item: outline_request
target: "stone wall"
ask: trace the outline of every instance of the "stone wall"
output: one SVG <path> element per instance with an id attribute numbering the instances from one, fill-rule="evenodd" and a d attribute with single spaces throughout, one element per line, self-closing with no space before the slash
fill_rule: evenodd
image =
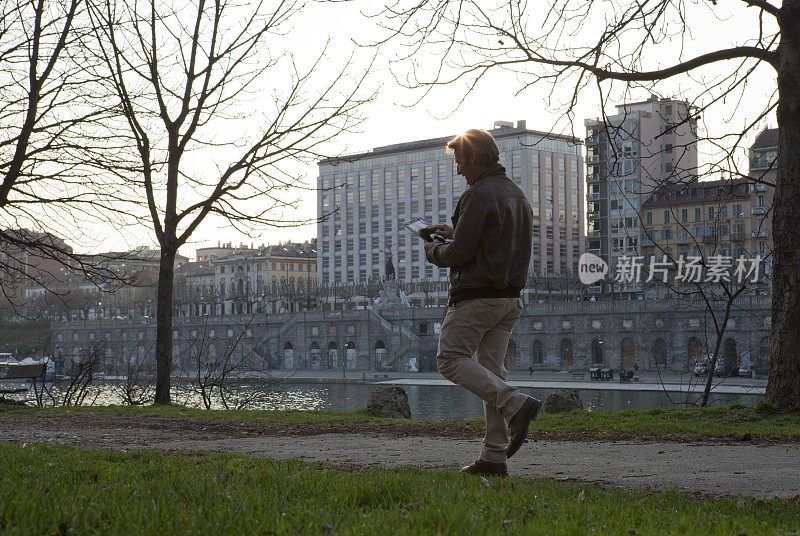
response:
<path id="1" fill-rule="evenodd" d="M 399 308 L 393 309 L 258 315 L 175 318 L 173 334 L 176 363 L 188 366 L 200 359 L 219 360 L 232 352 L 250 369 L 307 368 L 363 370 L 407 370 L 413 357 L 420 370 L 434 370 L 439 325 L 445 308 Z M 616 369 L 638 367 L 643 370 L 659 368 L 686 372 L 700 356 L 713 352 L 716 339 L 715 320 L 705 308 L 674 301 L 617 301 L 536 303 L 528 304 L 512 336 L 506 359 L 508 370 L 526 370 L 530 367 L 556 370 L 590 366 L 595 363 Z M 124 360 L 150 361 L 154 359 L 155 324 L 153 319 L 68 322 L 53 326 L 56 356 L 67 356 L 85 352 L 91 347 L 102 347 L 109 365 Z M 746 351 L 763 370 L 768 353 L 771 318 L 771 304 L 768 298 L 746 297 L 736 301 L 719 353 L 731 362 Z"/>

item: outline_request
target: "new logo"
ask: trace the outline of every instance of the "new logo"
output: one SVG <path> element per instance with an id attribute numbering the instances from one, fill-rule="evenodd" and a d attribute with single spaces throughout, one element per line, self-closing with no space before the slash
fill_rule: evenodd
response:
<path id="1" fill-rule="evenodd" d="M 601 258 L 591 253 L 586 252 L 580 256 L 578 266 L 578 273 L 580 281 L 584 284 L 590 285 L 599 281 L 605 277 L 609 270 L 608 264 Z"/>

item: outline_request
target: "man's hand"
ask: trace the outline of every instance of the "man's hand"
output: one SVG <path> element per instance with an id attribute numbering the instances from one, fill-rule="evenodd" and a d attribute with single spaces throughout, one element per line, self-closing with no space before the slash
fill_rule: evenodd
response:
<path id="1" fill-rule="evenodd" d="M 444 224 L 437 224 L 426 227 L 420 231 L 420 235 L 424 238 L 426 237 L 430 237 L 435 234 L 440 236 L 445 239 L 449 239 L 453 238 L 454 233 L 453 228 L 448 225 Z"/>

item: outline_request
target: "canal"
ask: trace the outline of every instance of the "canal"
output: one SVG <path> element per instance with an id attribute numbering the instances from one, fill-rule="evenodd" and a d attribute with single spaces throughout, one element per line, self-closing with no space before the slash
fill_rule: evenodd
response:
<path id="1" fill-rule="evenodd" d="M 228 400 L 233 404 L 245 397 L 251 400 L 247 409 L 323 411 L 353 411 L 365 408 L 371 390 L 380 385 L 359 383 L 279 383 L 275 384 L 247 384 L 239 386 Z M 425 420 L 456 419 L 478 417 L 483 415 L 482 404 L 478 398 L 459 387 L 446 385 L 402 385 L 408 394 L 412 417 Z M 586 406 L 593 411 L 609 411 L 625 409 L 674 408 L 697 403 L 701 395 L 697 393 L 666 393 L 658 391 L 606 390 L 581 390 L 580 396 Z M 122 404 L 119 385 L 102 384 L 92 387 L 87 400 L 96 405 Z M 711 405 L 740 403 L 754 406 L 763 396 L 752 394 L 717 394 L 711 393 Z M 173 388 L 173 401 L 187 406 L 202 407 L 201 397 L 185 384 Z M 521 392 L 544 400 L 554 389 L 520 387 Z M 223 409 L 221 402 L 216 396 L 213 407 Z"/>

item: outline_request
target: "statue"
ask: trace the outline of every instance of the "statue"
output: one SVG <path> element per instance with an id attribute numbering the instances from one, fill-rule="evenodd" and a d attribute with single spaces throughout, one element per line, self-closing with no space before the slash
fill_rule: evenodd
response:
<path id="1" fill-rule="evenodd" d="M 391 255 L 388 255 L 386 261 L 386 265 L 385 267 L 387 280 L 395 280 L 395 268 L 394 268 Z"/>

